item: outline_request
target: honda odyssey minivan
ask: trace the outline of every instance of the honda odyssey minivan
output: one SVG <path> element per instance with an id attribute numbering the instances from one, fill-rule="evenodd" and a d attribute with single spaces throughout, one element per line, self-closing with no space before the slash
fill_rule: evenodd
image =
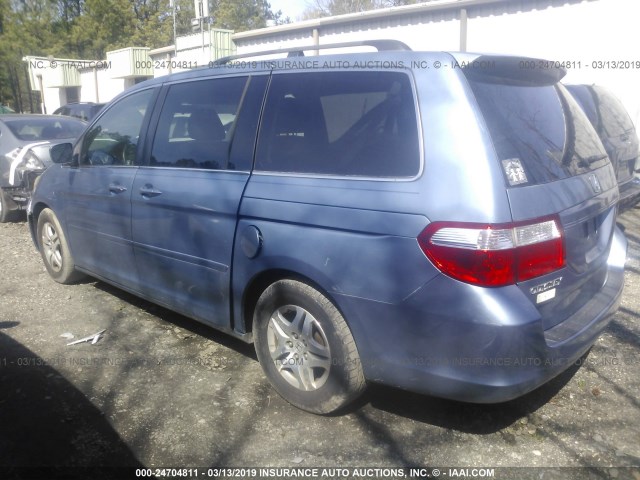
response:
<path id="1" fill-rule="evenodd" d="M 371 381 L 426 394 L 471 402 L 501 402 L 524 395 L 566 369 L 592 346 L 615 312 L 621 297 L 627 243 L 616 223 L 618 190 L 615 173 L 597 134 L 574 99 L 560 83 L 563 69 L 528 69 L 530 58 L 411 51 L 398 41 L 369 42 L 381 51 L 265 60 L 224 59 L 210 66 L 147 81 L 123 92 L 100 113 L 75 144 L 53 148 L 57 164 L 41 176 L 28 212 L 32 235 L 50 275 L 59 283 L 72 283 L 87 274 L 254 344 L 258 358 L 270 383 L 288 402 L 314 413 L 329 413 L 349 404 Z"/>

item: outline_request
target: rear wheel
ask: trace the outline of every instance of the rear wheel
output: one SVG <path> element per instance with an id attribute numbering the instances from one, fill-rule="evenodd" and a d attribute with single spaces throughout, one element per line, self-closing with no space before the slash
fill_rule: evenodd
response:
<path id="1" fill-rule="evenodd" d="M 65 235 L 59 222 L 53 211 L 47 208 L 42 211 L 38 217 L 37 232 L 38 246 L 46 268 L 51 277 L 56 281 L 63 284 L 68 284 L 73 283 L 81 279 L 85 275 L 75 270 L 75 265 L 69 249 Z"/>
<path id="2" fill-rule="evenodd" d="M 339 409 L 357 398 L 364 390 L 366 386 L 361 364 L 353 337 L 341 314 L 327 298 L 311 286 L 295 280 L 281 280 L 271 285 L 260 297 L 257 303 L 253 321 L 253 330 L 257 355 L 268 379 L 279 394 L 287 401 L 300 408 L 314 413 L 325 414 Z"/>

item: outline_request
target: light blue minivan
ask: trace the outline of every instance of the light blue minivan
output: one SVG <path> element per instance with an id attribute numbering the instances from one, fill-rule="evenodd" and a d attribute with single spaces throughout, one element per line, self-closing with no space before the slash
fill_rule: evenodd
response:
<path id="1" fill-rule="evenodd" d="M 352 402 L 370 381 L 466 402 L 501 402 L 523 395 L 565 370 L 591 347 L 616 310 L 622 293 L 627 241 L 616 225 L 617 181 L 608 156 L 586 116 L 559 81 L 566 72 L 557 68 L 532 68 L 538 61 L 519 57 L 413 52 L 397 41 L 371 42 L 381 51 L 265 60 L 226 59 L 204 68 L 146 81 L 122 93 L 104 108 L 75 144 L 54 148 L 56 163 L 41 176 L 29 208 L 29 226 L 48 271 L 57 282 L 70 283 L 87 274 L 255 344 L 258 358 L 272 386 L 290 403 L 314 413 L 330 413 Z"/>

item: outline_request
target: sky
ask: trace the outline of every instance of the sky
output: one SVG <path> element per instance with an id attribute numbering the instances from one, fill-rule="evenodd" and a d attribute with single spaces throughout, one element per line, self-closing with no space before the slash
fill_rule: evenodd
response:
<path id="1" fill-rule="evenodd" d="M 302 13 L 307 7 L 308 0 L 269 0 L 271 7 L 272 11 L 276 12 L 281 9 L 285 18 L 288 16 L 294 21 L 298 20 Z"/>

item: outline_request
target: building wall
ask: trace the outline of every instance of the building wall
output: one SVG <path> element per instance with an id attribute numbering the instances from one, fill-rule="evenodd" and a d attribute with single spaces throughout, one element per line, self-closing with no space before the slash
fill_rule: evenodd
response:
<path id="1" fill-rule="evenodd" d="M 94 60 L 66 59 L 28 56 L 23 59 L 26 63 L 28 69 L 31 89 L 42 93 L 43 104 L 37 111 L 51 113 L 61 106 L 73 101 L 90 102 L 108 102 L 125 89 L 135 84 L 136 78 L 150 78 L 152 71 L 137 71 L 135 62 L 131 62 L 128 58 L 118 59 L 117 57 L 111 60 L 107 52 L 108 59 L 98 61 Z M 144 50 L 145 56 L 148 49 L 132 49 L 122 49 L 125 54 L 125 50 Z M 75 98 L 67 93 L 79 92 Z M 129 75 L 123 78 L 122 74 Z"/>
<path id="2" fill-rule="evenodd" d="M 126 79 L 120 78 L 111 78 L 110 72 L 106 69 L 97 69 L 94 74 L 94 69 L 85 69 L 80 72 L 81 85 L 80 94 L 80 102 L 86 102 L 105 103 L 112 99 L 126 88 L 127 84 Z M 96 79 L 98 84 L 98 89 L 96 89 Z"/>
<path id="3" fill-rule="evenodd" d="M 474 5 L 467 1 L 467 51 L 522 55 L 571 62 L 572 67 L 565 78 L 565 83 L 598 83 L 611 89 L 624 103 L 636 125 L 640 127 L 640 62 L 636 38 L 638 5 L 636 0 L 508 0 Z M 332 24 L 327 18 L 318 28 L 320 44 L 369 39 L 391 38 L 403 41 L 415 50 L 437 50 L 460 51 L 460 13 L 458 7 L 443 11 L 416 13 L 405 15 L 390 15 L 385 18 L 369 18 L 365 15 L 351 16 L 348 22 Z M 313 41 L 313 27 L 303 28 L 304 22 L 298 30 L 272 28 L 264 30 L 262 35 L 248 38 L 243 33 L 233 36 L 240 54 L 289 46 L 311 45 Z M 612 61 L 633 61 L 633 68 L 613 68 Z M 631 67 L 630 63 L 616 66 Z"/>
<path id="4" fill-rule="evenodd" d="M 79 88 L 79 102 L 107 102 L 126 89 L 145 79 L 205 65 L 211 60 L 234 53 L 236 48 L 231 39 L 232 30 L 206 29 L 203 36 L 198 33 L 178 38 L 178 57 L 174 56 L 173 46 L 161 49 L 162 53 L 150 56 L 150 49 L 142 47 L 129 47 L 108 52 L 105 60 L 62 59 L 58 58 L 29 56 L 23 57 L 29 72 L 31 90 L 42 91 L 44 110 L 48 113 L 69 102 L 66 88 Z M 202 47 L 203 38 L 205 42 Z"/>
<path id="5" fill-rule="evenodd" d="M 596 83 L 608 87 L 622 100 L 633 119 L 636 126 L 640 127 L 640 63 L 632 68 L 613 68 L 602 61 L 640 61 L 637 42 L 631 33 L 637 30 L 638 3 L 632 0 L 599 0 L 569 3 L 551 8 L 521 9 L 515 5 L 528 2 L 511 2 L 506 13 L 498 14 L 489 7 L 481 7 L 468 22 L 468 39 L 470 50 L 516 54 L 571 62 L 572 67 L 564 79 L 565 83 Z M 543 5 L 552 2 L 534 2 Z"/>
<path id="6" fill-rule="evenodd" d="M 235 53 L 235 45 L 232 40 L 233 30 L 215 29 L 211 28 L 204 31 L 177 37 L 176 41 L 177 57 L 173 48 L 168 51 L 165 47 L 149 53 L 152 62 L 154 78 L 161 76 L 207 65 L 212 61 Z"/>
<path id="7" fill-rule="evenodd" d="M 67 103 L 66 92 L 64 88 L 49 88 L 45 87 L 44 90 L 43 99 L 46 110 L 44 113 L 51 114 L 56 109 L 60 106 Z"/>

